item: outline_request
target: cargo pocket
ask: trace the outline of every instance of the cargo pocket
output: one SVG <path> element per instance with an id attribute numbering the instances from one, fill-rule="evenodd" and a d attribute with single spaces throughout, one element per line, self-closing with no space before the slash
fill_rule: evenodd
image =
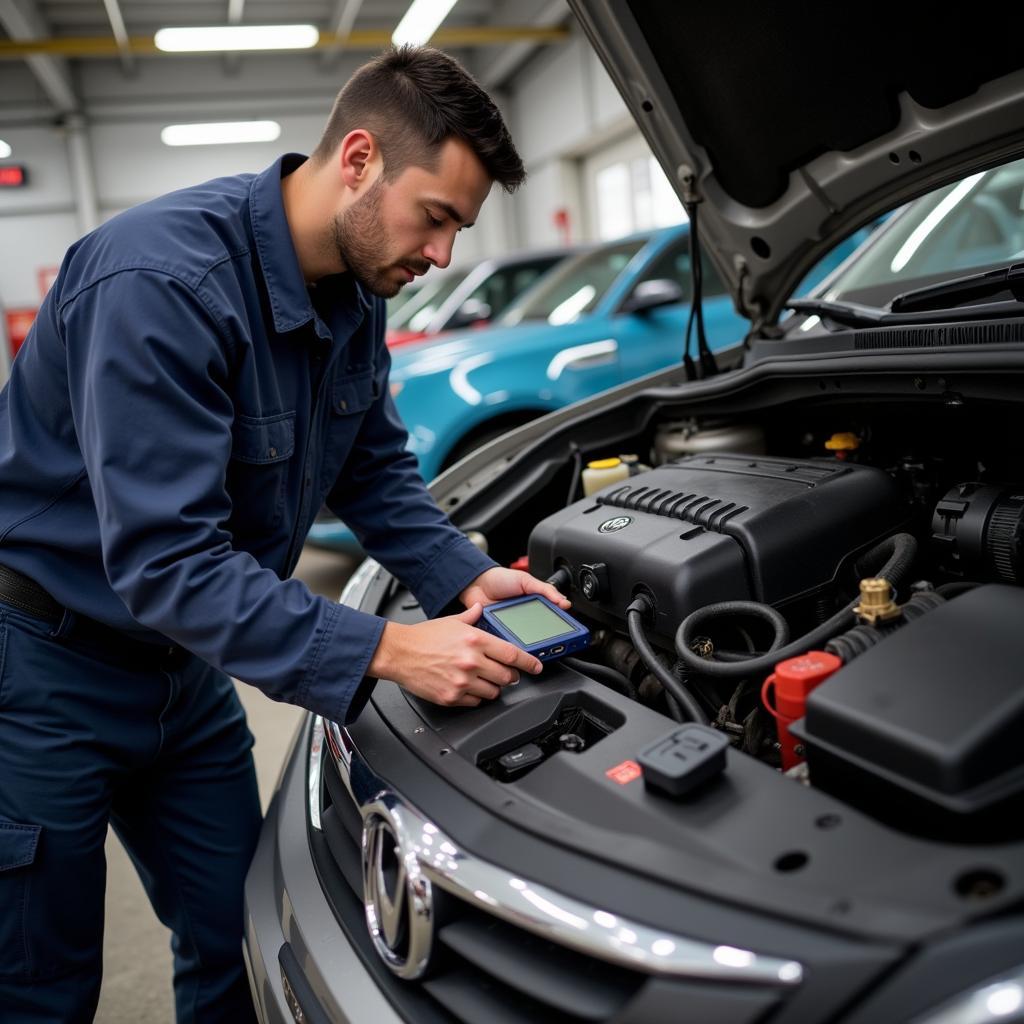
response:
<path id="1" fill-rule="evenodd" d="M 41 830 L 41 826 L 20 824 L 0 818 L 0 976 L 13 977 L 26 977 L 29 969 L 26 933 L 26 903 L 30 869 L 35 859 Z"/>
<path id="2" fill-rule="evenodd" d="M 232 450 L 225 483 L 233 505 L 229 528 L 234 535 L 250 537 L 264 535 L 278 525 L 282 517 L 290 460 L 295 450 L 295 412 L 289 412 L 265 417 L 237 416 L 232 428 Z"/>

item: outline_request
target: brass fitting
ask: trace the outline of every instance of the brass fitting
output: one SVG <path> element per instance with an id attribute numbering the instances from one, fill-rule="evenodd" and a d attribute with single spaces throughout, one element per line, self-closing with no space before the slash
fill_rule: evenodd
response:
<path id="1" fill-rule="evenodd" d="M 891 586 L 885 578 L 868 578 L 860 581 L 860 603 L 854 608 L 854 612 L 861 621 L 874 625 L 881 621 L 886 621 L 899 617 L 902 613 L 901 607 L 895 603 Z"/>

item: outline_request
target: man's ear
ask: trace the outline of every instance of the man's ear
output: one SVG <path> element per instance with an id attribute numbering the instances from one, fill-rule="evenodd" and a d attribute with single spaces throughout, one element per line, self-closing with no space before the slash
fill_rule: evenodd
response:
<path id="1" fill-rule="evenodd" d="M 343 138 L 338 153 L 338 164 L 343 183 L 348 187 L 357 191 L 373 177 L 372 170 L 375 163 L 379 158 L 379 152 L 375 140 L 370 132 L 364 129 L 354 129 Z"/>

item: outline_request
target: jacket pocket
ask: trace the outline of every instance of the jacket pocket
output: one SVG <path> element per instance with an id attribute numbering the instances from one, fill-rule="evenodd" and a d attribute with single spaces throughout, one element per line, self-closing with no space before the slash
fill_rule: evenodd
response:
<path id="1" fill-rule="evenodd" d="M 28 962 L 26 929 L 27 909 L 26 902 L 30 869 L 36 858 L 41 826 L 21 824 L 0 818 L 0 913 L 0 975 L 11 977 L 25 977 L 28 972 Z"/>
<path id="2" fill-rule="evenodd" d="M 374 370 L 371 368 L 354 372 L 349 370 L 339 373 L 330 388 L 331 405 L 328 417 L 326 441 L 322 461 L 322 493 L 333 487 L 357 439 L 364 415 L 377 397 L 377 387 Z"/>
<path id="3" fill-rule="evenodd" d="M 237 416 L 233 426 L 232 460 L 255 465 L 270 465 L 286 460 L 295 452 L 295 411 L 266 417 Z"/>
<path id="4" fill-rule="evenodd" d="M 373 368 L 362 371 L 339 373 L 334 382 L 332 392 L 332 413 L 337 416 L 346 416 L 365 412 L 377 396 L 375 374 Z"/>
<path id="5" fill-rule="evenodd" d="M 233 505 L 228 529 L 237 536 L 251 537 L 264 535 L 281 523 L 290 461 L 295 451 L 295 411 L 265 417 L 237 416 L 232 429 L 232 450 L 227 472 L 226 486 Z"/>

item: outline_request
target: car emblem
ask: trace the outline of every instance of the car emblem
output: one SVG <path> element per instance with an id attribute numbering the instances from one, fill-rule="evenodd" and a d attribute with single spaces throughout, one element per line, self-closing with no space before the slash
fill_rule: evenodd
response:
<path id="1" fill-rule="evenodd" d="M 411 979 L 421 976 L 427 968 L 433 944 L 434 928 L 433 900 L 430 882 L 421 872 L 411 843 L 403 840 L 403 833 L 398 821 L 385 816 L 377 809 L 364 820 L 362 843 L 364 899 L 367 924 L 375 949 L 386 965 L 399 977 Z"/>
<path id="2" fill-rule="evenodd" d="M 600 524 L 599 528 L 599 532 L 606 534 L 616 532 L 626 527 L 632 522 L 632 518 L 627 516 L 623 516 L 608 520 Z"/>

